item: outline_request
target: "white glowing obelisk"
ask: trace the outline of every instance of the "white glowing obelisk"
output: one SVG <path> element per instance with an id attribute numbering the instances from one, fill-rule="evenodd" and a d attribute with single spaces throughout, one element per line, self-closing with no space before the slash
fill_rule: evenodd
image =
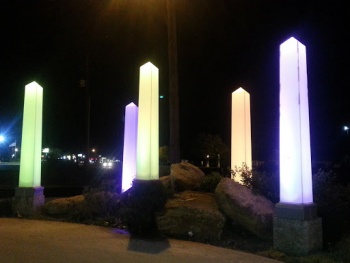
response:
<path id="1" fill-rule="evenodd" d="M 292 37 L 280 45 L 280 202 L 284 203 L 305 204 L 313 202 L 311 161 L 310 138 L 307 76 L 306 53 L 306 49 L 304 45 Z"/>
<path id="2" fill-rule="evenodd" d="M 159 107 L 158 68 L 149 62 L 140 67 L 139 97 L 138 112 L 138 121 L 137 144 L 137 166 L 136 179 L 143 180 L 152 180 L 159 179 Z"/>
<path id="3" fill-rule="evenodd" d="M 251 138 L 251 129 L 250 106 L 250 95 L 243 88 L 239 88 L 232 93 L 232 103 L 231 136 L 231 169 L 240 168 L 245 164 L 250 170 L 252 167 L 252 161 Z M 242 183 L 242 179 L 241 175 L 237 173 L 233 179 L 237 182 Z"/>
<path id="4" fill-rule="evenodd" d="M 19 182 L 19 187 L 38 187 L 41 183 L 41 163 L 42 141 L 42 121 L 43 99 L 43 88 L 35 82 L 33 82 L 25 86 L 25 94 L 23 116 L 22 136 L 20 165 Z"/>
<path id="5" fill-rule="evenodd" d="M 132 183 L 136 176 L 136 167 L 137 145 L 137 134 L 138 112 L 138 107 L 133 103 L 129 103 L 125 108 L 125 116 L 124 139 L 123 161 L 122 180 L 122 193 L 129 189 L 132 185 Z"/>

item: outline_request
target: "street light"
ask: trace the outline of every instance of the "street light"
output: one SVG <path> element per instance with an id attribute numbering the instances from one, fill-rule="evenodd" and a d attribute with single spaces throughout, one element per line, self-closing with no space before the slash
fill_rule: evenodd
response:
<path id="1" fill-rule="evenodd" d="M 4 142 L 5 141 L 5 137 L 2 135 L 0 135 L 0 143 Z"/>
<path id="2" fill-rule="evenodd" d="M 344 132 L 345 130 L 348 136 L 349 127 L 348 126 L 344 126 L 343 128 Z"/>

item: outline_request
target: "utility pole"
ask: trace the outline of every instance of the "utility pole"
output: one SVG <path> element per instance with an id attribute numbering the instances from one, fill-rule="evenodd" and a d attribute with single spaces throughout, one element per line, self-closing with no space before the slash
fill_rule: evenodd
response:
<path id="1" fill-rule="evenodd" d="M 180 152 L 179 123 L 179 99 L 178 76 L 177 49 L 176 19 L 174 1 L 172 0 L 167 0 L 168 24 L 168 48 L 169 70 L 169 110 L 170 114 L 169 119 L 170 125 L 170 131 L 169 135 L 170 139 L 169 156 L 169 160 L 171 164 L 180 162 Z"/>
<path id="2" fill-rule="evenodd" d="M 90 116 L 91 100 L 90 95 L 89 74 L 89 58 L 88 53 L 85 57 L 85 62 L 84 79 L 80 80 L 80 87 L 84 89 L 85 92 L 86 108 L 85 133 L 86 131 L 85 138 L 85 144 L 86 158 L 85 162 L 88 166 L 89 162 L 90 150 L 89 151 L 90 145 Z"/>

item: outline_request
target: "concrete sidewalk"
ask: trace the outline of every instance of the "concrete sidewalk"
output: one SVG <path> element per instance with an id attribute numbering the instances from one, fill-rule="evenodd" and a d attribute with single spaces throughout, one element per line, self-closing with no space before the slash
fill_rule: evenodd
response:
<path id="1" fill-rule="evenodd" d="M 218 262 L 222 263 L 226 262 L 253 263 L 273 263 L 278 261 L 251 254 L 236 251 L 199 243 L 171 239 L 159 240 L 144 240 L 131 238 L 128 234 L 123 233 L 117 229 L 60 222 L 7 218 L 0 218 L 0 262 L 13 263 L 21 262 L 32 263 L 36 263 L 45 262 L 56 263 L 98 262 L 102 263 L 129 262 L 164 262 L 168 263 L 175 262 L 187 263 L 206 262 Z"/>

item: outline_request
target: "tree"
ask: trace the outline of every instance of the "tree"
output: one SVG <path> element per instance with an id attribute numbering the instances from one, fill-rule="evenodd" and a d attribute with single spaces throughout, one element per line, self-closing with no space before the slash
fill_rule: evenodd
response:
<path id="1" fill-rule="evenodd" d="M 165 165 L 169 163 L 169 150 L 168 146 L 164 145 L 166 146 L 161 146 L 159 149 L 159 160 L 160 164 Z"/>
<path id="2" fill-rule="evenodd" d="M 229 158 L 229 148 L 221 139 L 220 135 L 216 135 L 204 133 L 199 133 L 195 143 L 191 150 L 193 157 L 198 161 L 207 159 L 208 154 L 211 161 L 211 165 L 216 166 L 218 161 L 218 155 L 220 155 L 220 166 L 224 168 L 227 166 Z"/>

